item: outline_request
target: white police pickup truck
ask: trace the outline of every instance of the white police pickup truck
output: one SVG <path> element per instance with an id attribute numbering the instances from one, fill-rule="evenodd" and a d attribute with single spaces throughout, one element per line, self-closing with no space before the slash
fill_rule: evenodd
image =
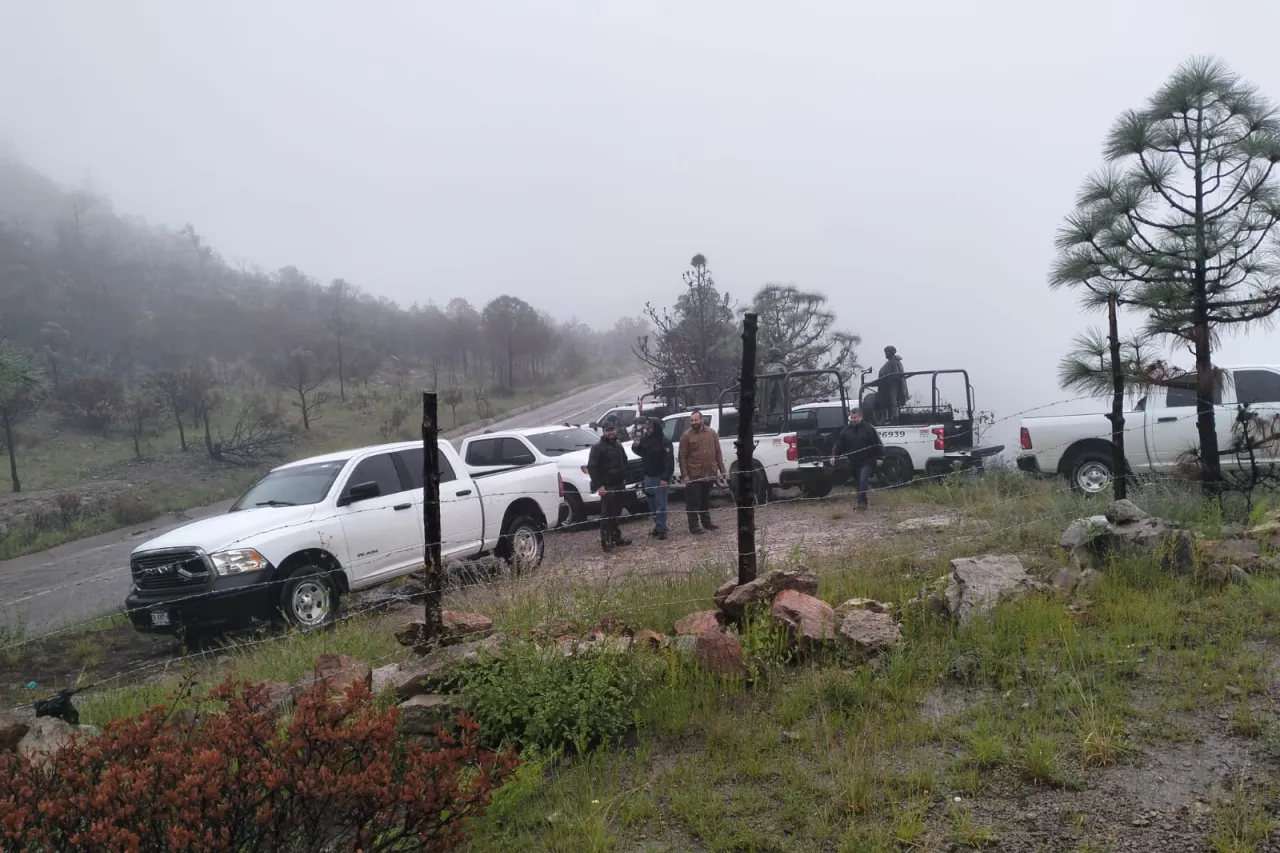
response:
<path id="1" fill-rule="evenodd" d="M 140 545 L 130 556 L 133 585 L 124 605 L 136 631 L 194 636 L 245 626 L 256 620 L 281 620 L 307 630 L 334 620 L 340 597 L 418 571 L 424 563 L 423 447 L 419 441 L 359 448 L 305 459 L 275 468 L 250 487 L 226 514 L 191 523 Z M 540 565 L 544 552 L 543 533 L 559 513 L 562 484 L 554 464 L 537 465 L 486 475 L 470 475 L 450 443 L 439 441 L 442 557 L 450 561 L 494 555 L 526 570 Z"/>

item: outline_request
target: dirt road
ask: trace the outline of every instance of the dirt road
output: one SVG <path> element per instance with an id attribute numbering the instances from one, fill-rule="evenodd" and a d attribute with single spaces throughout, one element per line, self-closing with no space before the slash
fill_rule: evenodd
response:
<path id="1" fill-rule="evenodd" d="M 147 523 L 71 543 L 25 557 L 0 562 L 0 624 L 11 628 L 21 625 L 29 636 L 112 613 L 122 604 L 130 586 L 128 566 L 129 553 L 142 542 L 194 520 L 205 518 L 227 511 L 232 501 L 188 510 L 178 517 L 166 516 Z M 635 376 L 603 384 L 487 426 L 492 430 L 567 422 L 588 422 L 618 401 L 635 400 L 647 387 Z"/>

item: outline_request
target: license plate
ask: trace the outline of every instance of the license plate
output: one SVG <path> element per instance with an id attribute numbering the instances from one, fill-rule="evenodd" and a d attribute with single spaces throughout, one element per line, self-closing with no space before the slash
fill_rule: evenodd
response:
<path id="1" fill-rule="evenodd" d="M 151 624 L 154 626 L 170 626 L 170 614 L 165 611 L 153 611 L 151 614 Z"/>

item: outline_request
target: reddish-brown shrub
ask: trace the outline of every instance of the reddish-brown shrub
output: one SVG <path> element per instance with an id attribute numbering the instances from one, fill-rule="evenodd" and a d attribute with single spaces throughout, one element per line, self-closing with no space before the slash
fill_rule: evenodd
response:
<path id="1" fill-rule="evenodd" d="M 59 751 L 44 769 L 13 753 L 0 755 L 0 849 L 7 851 L 66 851 L 70 853 L 198 853 L 256 851 L 447 851 L 464 842 L 466 822 L 488 807 L 492 789 L 512 774 L 517 762 L 511 753 L 496 754 L 477 747 L 477 725 L 460 715 L 457 737 L 442 730 L 430 740 L 401 740 L 397 733 L 398 709 L 377 710 L 365 685 L 353 684 L 341 700 L 327 701 L 322 683 L 300 699 L 291 719 L 283 721 L 270 709 L 265 687 L 227 680 L 200 701 L 210 713 L 172 716 L 164 706 L 110 726 L 97 738 L 76 741 Z"/>

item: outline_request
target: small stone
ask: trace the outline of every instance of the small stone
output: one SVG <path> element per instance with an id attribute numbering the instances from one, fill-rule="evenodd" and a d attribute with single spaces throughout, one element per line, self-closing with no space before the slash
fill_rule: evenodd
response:
<path id="1" fill-rule="evenodd" d="M 1235 565 L 1228 566 L 1228 578 L 1229 582 L 1239 585 L 1248 585 L 1251 581 L 1250 575 L 1242 567 Z"/>
<path id="2" fill-rule="evenodd" d="M 421 735 L 431 734 L 436 726 L 453 718 L 464 704 L 460 697 L 438 694 L 418 694 L 403 702 L 398 706 L 400 714 L 399 727 L 401 732 L 408 734 Z"/>
<path id="3" fill-rule="evenodd" d="M 372 668 L 362 661 L 345 655 L 335 654 L 323 654 L 316 658 L 313 672 L 303 676 L 294 683 L 291 692 L 291 697 L 295 702 L 310 691 L 318 683 L 323 683 L 326 694 L 330 699 L 342 699 L 348 686 L 359 682 L 370 688 L 372 684 Z"/>
<path id="4" fill-rule="evenodd" d="M 8 717 L 0 718 L 0 752 L 11 752 L 16 750 L 19 743 L 30 730 L 31 726 L 28 722 Z"/>
<path id="5" fill-rule="evenodd" d="M 667 646 L 669 641 L 666 635 L 647 629 L 642 629 L 634 635 L 634 648 L 647 651 L 657 651 Z"/>
<path id="6" fill-rule="evenodd" d="M 497 658 L 501 656 L 501 642 L 499 637 L 492 636 L 480 641 L 441 648 L 426 655 L 380 668 L 379 682 L 380 690 L 389 690 L 402 701 L 420 693 L 429 692 L 440 685 L 453 670 L 460 666 L 477 662 L 483 657 Z"/>
<path id="7" fill-rule="evenodd" d="M 397 641 L 402 645 L 426 651 L 435 646 L 447 646 L 484 639 L 493 634 L 493 621 L 488 617 L 480 614 L 448 610 L 443 610 L 442 615 L 442 632 L 434 643 L 426 638 L 425 623 L 419 620 L 408 623 L 396 632 Z"/>
<path id="8" fill-rule="evenodd" d="M 1056 568 L 1047 578 L 1047 583 L 1064 594 L 1071 595 L 1075 590 L 1083 571 L 1074 565 Z"/>
<path id="9" fill-rule="evenodd" d="M 1131 501 L 1126 499 L 1113 501 L 1105 511 L 1105 518 L 1111 523 L 1117 525 L 1130 524 L 1150 518 L 1149 514 L 1144 511 Z"/>
<path id="10" fill-rule="evenodd" d="M 675 622 L 675 631 L 676 635 L 693 636 L 698 636 L 709 631 L 719 631 L 723 629 L 724 619 L 720 611 L 708 610 L 689 614 Z"/>
<path id="11" fill-rule="evenodd" d="M 1036 583 L 1026 572 L 1018 557 L 1013 555 L 985 555 L 974 558 L 951 559 L 952 574 L 946 593 L 950 612 L 963 627 L 975 616 L 987 614 L 1003 600 L 1023 594 L 1036 588 Z"/>
<path id="12" fill-rule="evenodd" d="M 874 613 L 892 613 L 893 605 L 875 600 L 863 598 L 852 598 L 836 606 L 834 612 L 837 618 L 841 620 L 851 612 L 856 610 L 867 611 Z"/>
<path id="13" fill-rule="evenodd" d="M 718 608 L 723 609 L 725 602 L 737 587 L 737 583 L 735 579 L 730 579 L 717 588 L 713 594 L 713 599 Z"/>

